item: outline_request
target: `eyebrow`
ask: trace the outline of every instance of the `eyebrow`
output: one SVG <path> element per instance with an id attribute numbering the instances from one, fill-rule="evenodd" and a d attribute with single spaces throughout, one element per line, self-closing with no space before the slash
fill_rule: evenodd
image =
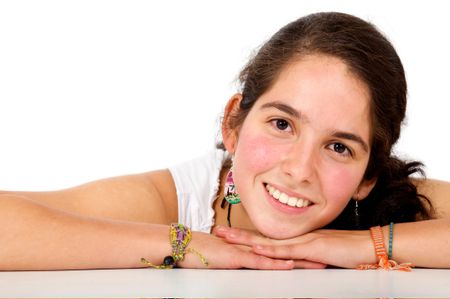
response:
<path id="1" fill-rule="evenodd" d="M 288 105 L 274 101 L 276 102 L 271 102 L 263 104 L 260 109 L 274 108 L 286 113 L 291 116 L 308 123 L 308 118 L 304 115 L 303 115 L 292 107 Z M 333 138 L 334 137 L 349 140 L 358 143 L 366 153 L 369 151 L 369 146 L 359 135 L 348 132 L 340 131 L 336 131 L 332 133 Z"/>
<path id="2" fill-rule="evenodd" d="M 301 120 L 307 121 L 307 118 L 303 115 L 302 115 L 296 110 L 292 107 L 288 105 L 278 102 L 268 102 L 270 103 L 266 103 L 261 106 L 261 109 L 275 108 L 284 112 L 290 115 L 291 116 Z"/>

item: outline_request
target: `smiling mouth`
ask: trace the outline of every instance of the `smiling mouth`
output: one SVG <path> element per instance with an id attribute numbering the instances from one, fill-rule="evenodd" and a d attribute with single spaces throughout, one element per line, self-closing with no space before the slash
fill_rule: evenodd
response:
<path id="1" fill-rule="evenodd" d="M 288 206 L 293 207 L 302 208 L 307 207 L 313 204 L 312 202 L 306 199 L 295 197 L 289 196 L 272 186 L 268 184 L 265 185 L 265 186 L 269 194 L 275 199 L 281 203 L 282 203 Z"/>

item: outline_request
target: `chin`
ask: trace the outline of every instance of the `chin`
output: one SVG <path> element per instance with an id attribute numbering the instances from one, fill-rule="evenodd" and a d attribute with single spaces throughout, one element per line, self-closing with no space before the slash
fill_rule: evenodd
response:
<path id="1" fill-rule="evenodd" d="M 255 225 L 259 232 L 266 237 L 279 240 L 290 239 L 304 234 L 308 232 L 310 232 L 309 231 L 305 229 L 301 229 L 297 226 L 296 229 L 292 229 L 292 227 L 285 226 L 281 226 L 278 224 L 272 225 L 265 223 L 261 225 Z"/>

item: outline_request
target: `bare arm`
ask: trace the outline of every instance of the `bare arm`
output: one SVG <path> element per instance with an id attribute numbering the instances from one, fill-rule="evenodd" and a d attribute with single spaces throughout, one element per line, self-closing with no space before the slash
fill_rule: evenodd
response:
<path id="1" fill-rule="evenodd" d="M 17 195 L 1 195 L 0 200 L 0 234 L 2 238 L 2 245 L 0 249 L 0 270 L 9 270 L 86 269 L 99 268 L 119 268 L 140 267 L 139 261 L 141 257 L 147 257 L 152 260 L 160 260 L 161 256 L 170 252 L 170 248 L 167 239 L 167 227 L 160 225 L 150 224 L 93 218 L 58 210 Z"/>
<path id="2" fill-rule="evenodd" d="M 426 180 L 419 180 L 415 181 L 418 188 L 419 193 L 423 194 L 429 198 L 433 205 L 436 211 L 436 218 L 441 218 L 450 217 L 450 182 L 441 181 L 439 180 L 428 179 Z"/>
<path id="3" fill-rule="evenodd" d="M 168 224 L 177 218 L 176 193 L 170 174 L 166 169 L 142 174 L 132 175 L 106 179 L 59 191 L 43 192 L 0 192 L 0 234 L 4 245 L 0 247 L 0 269 L 29 269 L 73 269 L 141 267 L 140 258 L 145 257 L 159 263 L 162 257 L 171 252 L 167 238 Z"/>
<path id="4" fill-rule="evenodd" d="M 168 225 L 163 225 L 88 217 L 55 209 L 17 195 L 0 195 L 0 234 L 2 238 L 2 245 L 0 249 L 0 270 L 44 270 L 67 269 L 124 268 L 134 268 L 144 266 L 140 262 L 141 256 L 155 264 L 160 264 L 164 256 L 170 255 L 171 249 L 168 239 Z M 237 268 L 274 269 L 289 269 L 293 268 L 293 263 L 269 258 L 252 253 L 247 246 L 240 246 L 229 244 L 212 235 L 193 231 L 193 238 L 189 246 L 199 251 L 207 258 L 210 268 Z M 194 268 L 204 267 L 196 255 L 188 252 L 184 261 L 179 264 L 183 267 Z"/>
<path id="5" fill-rule="evenodd" d="M 64 211 L 90 217 L 111 219 L 162 224 L 168 224 L 177 220 L 177 199 L 175 186 L 168 170 L 159 170 L 150 172 L 139 174 L 108 178 L 92 182 L 75 187 L 63 190 L 46 192 L 12 192 L 0 191 L 0 195 L 4 195 L 8 194 L 21 196 L 53 208 Z"/>
<path id="6" fill-rule="evenodd" d="M 377 262 L 374 247 L 368 230 L 359 231 L 327 230 L 320 229 L 288 240 L 274 240 L 262 237 L 252 232 L 231 228 L 224 227 L 214 233 L 231 243 L 252 246 L 254 252 L 271 258 L 284 259 L 291 259 L 295 261 L 297 267 L 302 267 L 305 261 L 309 261 L 346 268 L 354 268 L 361 264 L 373 264 Z M 396 224 L 394 228 L 393 249 L 393 259 L 399 263 L 410 262 L 417 267 L 434 268 L 450 268 L 450 219 L 437 219 L 431 220 L 407 223 Z M 389 226 L 383 227 L 386 247 L 388 243 Z"/>
<path id="7" fill-rule="evenodd" d="M 411 262 L 415 265 L 420 267 L 435 268 L 450 268 L 450 218 L 446 218 L 408 223 L 402 223 L 394 225 L 393 254 L 393 259 L 399 262 Z M 386 241 L 389 234 L 389 227 L 383 227 Z"/>
<path id="8" fill-rule="evenodd" d="M 376 257 L 369 231 L 318 230 L 289 240 L 273 240 L 261 237 L 251 232 L 223 227 L 214 233 L 232 243 L 253 246 L 254 252 L 273 258 L 295 259 L 297 265 L 306 260 L 347 268 L 353 268 L 361 264 L 376 263 Z M 437 219 L 422 221 L 395 224 L 394 228 L 393 249 L 393 259 L 399 263 L 412 262 L 416 267 L 437 268 L 450 268 L 450 183 L 436 180 L 416 181 L 419 188 L 419 192 L 427 196 L 435 207 Z M 386 247 L 389 243 L 389 226 L 383 226 Z"/>
<path id="9" fill-rule="evenodd" d="M 176 220 L 176 195 L 170 175 L 166 170 L 150 173 L 102 180 L 66 190 L 51 192 L 0 192 L 0 234 L 2 241 L 0 248 L 0 270 L 43 270 L 66 269 L 123 268 L 143 267 L 139 259 L 143 257 L 155 264 L 161 264 L 163 257 L 172 253 L 168 236 L 169 228 L 167 224 Z M 252 253 L 247 246 L 232 245 L 210 234 L 194 232 L 190 246 L 198 250 L 207 258 L 211 268 L 239 268 L 243 267 L 259 269 L 290 269 L 294 264 L 272 259 Z M 183 267 L 196 268 L 204 266 L 195 254 L 186 254 L 186 259 L 179 264 Z"/>

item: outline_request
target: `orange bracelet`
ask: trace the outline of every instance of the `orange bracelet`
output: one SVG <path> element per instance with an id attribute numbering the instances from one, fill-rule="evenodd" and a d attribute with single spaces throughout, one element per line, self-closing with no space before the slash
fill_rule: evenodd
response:
<path id="1" fill-rule="evenodd" d="M 373 241 L 375 249 L 375 253 L 378 259 L 378 263 L 372 264 L 363 264 L 359 265 L 356 269 L 360 270 L 377 269 L 393 270 L 410 271 L 413 266 L 411 263 L 405 263 L 399 264 L 393 260 L 389 260 L 386 250 L 384 242 L 384 238 L 382 230 L 380 226 L 376 226 L 370 228 L 371 237 Z"/>

